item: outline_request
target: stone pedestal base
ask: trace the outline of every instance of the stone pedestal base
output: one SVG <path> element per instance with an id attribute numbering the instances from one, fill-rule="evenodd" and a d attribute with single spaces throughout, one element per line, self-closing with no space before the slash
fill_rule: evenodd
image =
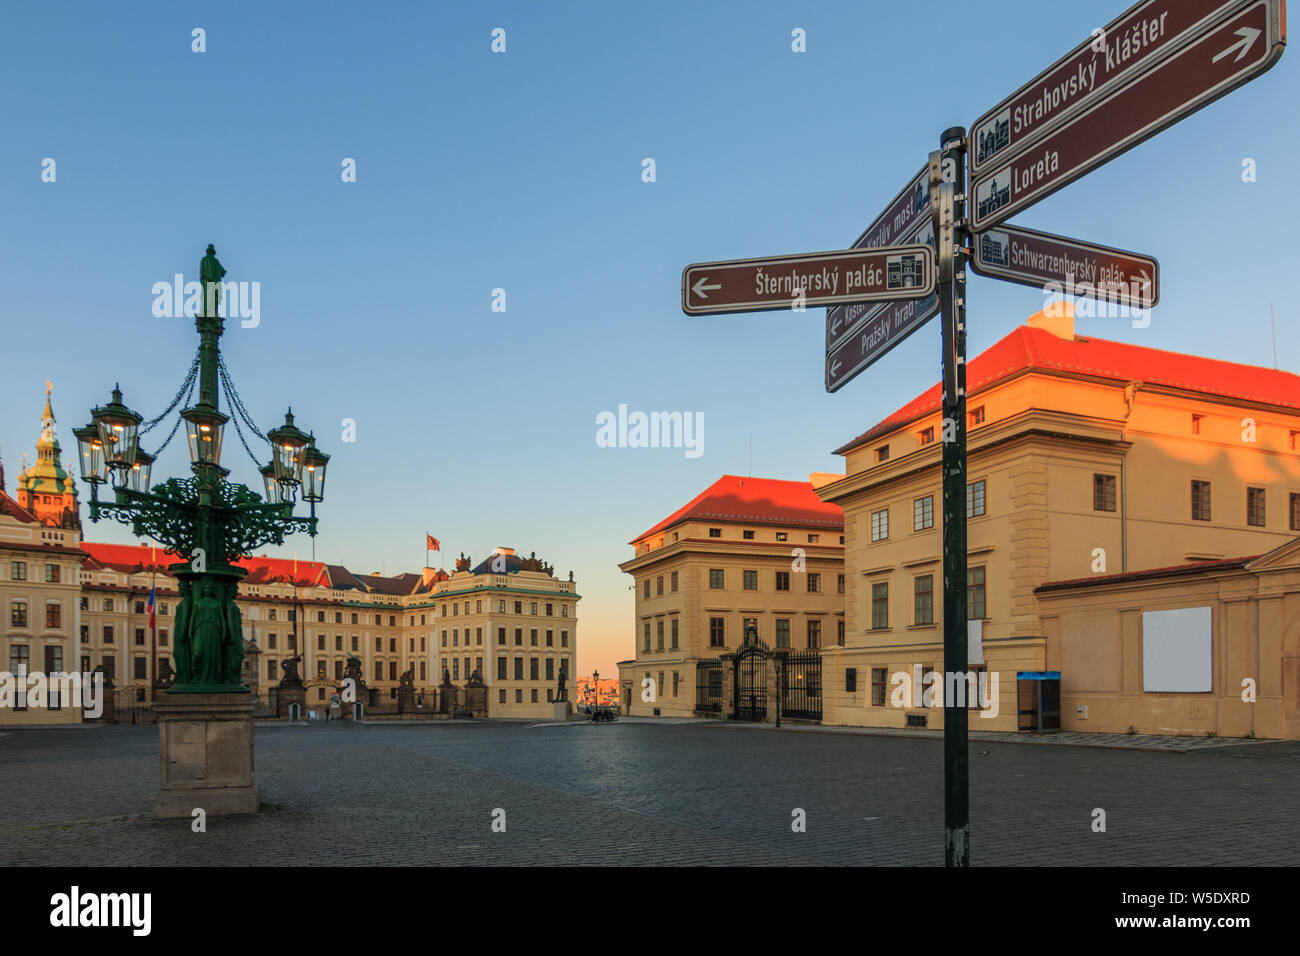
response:
<path id="1" fill-rule="evenodd" d="M 153 804 L 154 819 L 192 818 L 194 809 L 203 809 L 208 817 L 258 813 L 259 789 L 253 770 L 254 762 L 252 714 L 257 700 L 250 694 L 162 694 L 153 706 L 158 716 L 160 747 L 160 790 Z"/>
<path id="2" fill-rule="evenodd" d="M 571 701 L 557 701 L 553 703 L 553 715 L 555 720 L 567 720 L 573 713 Z"/>
<path id="3" fill-rule="evenodd" d="M 467 715 L 476 718 L 483 718 L 487 716 L 487 688 L 482 686 L 468 686 L 465 690 L 463 710 Z"/>

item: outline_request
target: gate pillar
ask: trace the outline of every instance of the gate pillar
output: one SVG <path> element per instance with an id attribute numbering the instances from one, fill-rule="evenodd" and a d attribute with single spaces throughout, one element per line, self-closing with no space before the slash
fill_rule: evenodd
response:
<path id="1" fill-rule="evenodd" d="M 786 695 L 782 694 L 783 688 L 779 675 L 786 674 L 786 660 L 789 650 L 784 648 L 772 649 L 768 656 L 769 664 L 766 677 L 768 690 L 768 700 L 772 702 L 774 706 L 770 707 L 762 722 L 776 722 L 777 715 L 786 702 Z M 784 679 L 788 681 L 788 674 Z"/>
<path id="2" fill-rule="evenodd" d="M 720 654 L 719 658 L 722 663 L 722 683 L 721 716 L 725 719 L 733 719 L 735 714 L 735 655 L 730 653 Z"/>

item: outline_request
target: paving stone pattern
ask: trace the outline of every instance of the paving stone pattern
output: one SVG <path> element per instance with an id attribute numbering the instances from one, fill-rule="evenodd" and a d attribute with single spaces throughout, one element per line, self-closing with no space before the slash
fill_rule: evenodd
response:
<path id="1" fill-rule="evenodd" d="M 0 865 L 478 865 L 942 865 L 943 829 L 942 742 L 936 738 L 744 727 L 722 722 L 528 724 L 495 721 L 448 721 L 414 725 L 338 722 L 256 729 L 256 765 L 264 805 L 258 817 L 208 819 L 207 833 L 193 834 L 187 821 L 154 822 L 148 812 L 158 784 L 157 729 L 151 726 L 13 730 L 0 738 Z M 1294 864 L 1300 861 L 1300 742 L 1205 747 L 1182 753 L 1001 741 L 992 736 L 971 740 L 972 861 L 975 865 Z M 1107 832 L 1091 831 L 1094 807 L 1106 810 Z M 505 809 L 506 833 L 490 830 L 495 808 Z M 807 832 L 790 829 L 796 807 L 806 812 Z"/>

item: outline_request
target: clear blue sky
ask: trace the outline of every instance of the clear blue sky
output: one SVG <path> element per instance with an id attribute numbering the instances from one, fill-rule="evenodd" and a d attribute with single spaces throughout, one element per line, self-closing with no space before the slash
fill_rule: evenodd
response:
<path id="1" fill-rule="evenodd" d="M 362 571 L 419 569 L 426 529 L 441 538 L 448 566 L 462 548 L 478 559 L 500 543 L 574 570 L 582 592 L 580 674 L 632 654 L 633 593 L 615 564 L 630 555 L 625 543 L 725 473 L 746 473 L 752 433 L 754 475 L 797 479 L 843 466 L 830 451 L 938 380 L 938 323 L 929 326 L 835 396 L 823 392 L 824 310 L 689 319 L 679 311 L 680 270 L 688 261 L 843 248 L 921 166 L 944 128 L 972 120 L 1121 11 L 1123 0 L 855 3 L 47 3 L 6 10 L 1 38 L 0 236 L 0 448 L 11 479 L 36 442 L 45 378 L 51 378 L 65 459 L 75 454 L 71 432 L 120 379 L 128 402 L 149 418 L 173 396 L 197 343 L 191 320 L 154 318 L 152 283 L 195 274 L 205 244 L 214 243 L 231 279 L 262 283 L 260 327 L 228 327 L 223 350 L 249 411 L 267 429 L 289 404 L 333 458 L 317 556 Z M 1296 274 L 1297 55 L 1292 51 L 1270 73 L 1016 218 L 1019 224 L 1153 254 L 1162 261 L 1162 302 L 1146 330 L 1119 319 L 1079 320 L 1090 335 L 1271 366 L 1270 303 L 1276 304 L 1279 365 L 1300 371 L 1295 299 L 1286 289 Z M 688 460 L 681 450 L 597 448 L 595 417 L 618 407 L 705 413 L 704 455 Z M 1044 303 L 1037 290 L 971 277 L 970 354 L 988 347 Z M 237 480 L 257 485 L 252 463 L 228 430 L 226 461 Z M 188 470 L 179 438 L 154 470 L 159 477 Z M 91 526 L 91 539 L 130 541 L 121 525 Z M 356 158 L 358 183 L 340 182 L 343 158 Z M 507 53 L 489 52 L 494 27 L 507 30 Z M 340 442 L 342 419 L 357 420 L 357 443 Z M 206 29 L 207 53 L 191 53 L 192 28 Z M 806 30 L 808 52 L 791 52 L 792 29 Z M 41 182 L 43 158 L 56 159 L 57 183 Z M 1241 182 L 1244 157 L 1257 161 L 1258 182 Z M 657 182 L 641 182 L 642 158 L 656 160 Z M 491 312 L 491 292 L 506 289 L 507 312 Z M 280 553 L 310 553 L 305 536 Z"/>

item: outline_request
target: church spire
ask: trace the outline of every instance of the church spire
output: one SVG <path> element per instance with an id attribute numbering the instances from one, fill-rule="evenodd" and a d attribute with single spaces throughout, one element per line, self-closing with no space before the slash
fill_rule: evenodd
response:
<path id="1" fill-rule="evenodd" d="M 56 422 L 51 403 L 52 383 L 46 380 L 46 399 L 43 411 L 41 432 L 37 444 L 37 458 L 35 464 L 25 468 L 19 478 L 17 493 L 18 503 L 32 512 L 44 523 L 55 526 L 79 525 L 79 505 L 73 480 L 60 461 L 61 451 L 55 429 Z"/>
<path id="2" fill-rule="evenodd" d="M 55 432 L 55 419 L 52 409 L 51 401 L 52 383 L 47 378 L 46 385 L 46 400 L 42 416 L 42 427 L 40 437 L 37 444 L 37 454 L 38 463 L 51 463 L 59 470 L 58 464 L 61 451 Z"/>

